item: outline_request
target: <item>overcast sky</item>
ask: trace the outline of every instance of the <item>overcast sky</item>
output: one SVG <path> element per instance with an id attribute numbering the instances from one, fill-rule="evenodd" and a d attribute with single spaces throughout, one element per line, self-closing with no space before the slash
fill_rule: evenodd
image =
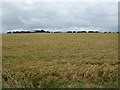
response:
<path id="1" fill-rule="evenodd" d="M 2 4 L 2 25 L 3 31 L 1 32 L 5 32 L 9 30 L 20 29 L 30 30 L 37 29 L 45 29 L 51 31 L 59 30 L 63 31 L 74 30 L 90 30 L 109 31 L 117 31 L 118 25 L 118 3 L 116 2 L 5 2 L 3 3 Z"/>

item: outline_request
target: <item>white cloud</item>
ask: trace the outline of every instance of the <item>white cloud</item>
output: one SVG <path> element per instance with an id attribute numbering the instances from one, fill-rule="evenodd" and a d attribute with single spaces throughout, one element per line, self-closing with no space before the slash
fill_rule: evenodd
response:
<path id="1" fill-rule="evenodd" d="M 27 1 L 23 0 L 2 0 L 5 2 L 25 2 L 29 3 L 34 2 L 118 2 L 120 0 L 25 0 Z"/>

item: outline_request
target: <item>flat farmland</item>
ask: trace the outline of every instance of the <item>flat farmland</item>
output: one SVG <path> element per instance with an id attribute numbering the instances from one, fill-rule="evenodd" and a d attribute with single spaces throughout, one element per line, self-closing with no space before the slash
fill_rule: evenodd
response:
<path id="1" fill-rule="evenodd" d="M 118 86 L 118 64 L 119 66 L 118 59 L 118 34 L 116 33 L 35 33 L 31 34 L 3 34 L 2 37 L 2 68 L 3 66 L 2 75 L 3 87 L 6 88 L 30 88 L 28 87 L 35 88 L 52 88 L 50 87 L 57 88 L 83 88 L 87 87 L 94 88 L 117 88 Z"/>

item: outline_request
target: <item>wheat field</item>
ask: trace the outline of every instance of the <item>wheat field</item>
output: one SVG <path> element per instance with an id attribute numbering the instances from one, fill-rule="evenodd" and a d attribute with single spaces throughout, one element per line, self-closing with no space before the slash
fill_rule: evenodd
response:
<path id="1" fill-rule="evenodd" d="M 116 33 L 32 33 L 34 34 L 28 33 L 30 34 L 3 34 L 2 37 L 2 78 L 3 88 L 87 88 L 117 88 L 118 86 L 118 64 L 119 66 L 118 57 L 118 34 Z"/>

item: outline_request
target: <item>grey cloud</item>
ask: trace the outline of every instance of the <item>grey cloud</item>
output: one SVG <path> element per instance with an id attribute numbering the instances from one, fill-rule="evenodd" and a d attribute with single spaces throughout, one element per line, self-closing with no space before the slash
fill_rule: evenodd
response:
<path id="1" fill-rule="evenodd" d="M 3 8 L 3 28 L 4 28 L 3 32 L 5 32 L 10 29 L 29 29 L 31 30 L 35 28 L 43 28 L 51 30 L 60 29 L 63 31 L 70 29 L 77 29 L 75 28 L 82 29 L 80 28 L 90 29 L 90 27 L 94 27 L 91 29 L 95 29 L 111 31 L 117 30 L 117 14 L 118 16 L 117 9 L 117 2 L 106 2 L 100 3 L 96 2 L 92 3 L 86 2 L 69 2 L 65 3 L 45 2 L 40 2 L 34 3 L 36 2 L 31 3 L 19 2 L 20 3 L 10 2 L 8 3 L 3 3 L 2 10 Z"/>

